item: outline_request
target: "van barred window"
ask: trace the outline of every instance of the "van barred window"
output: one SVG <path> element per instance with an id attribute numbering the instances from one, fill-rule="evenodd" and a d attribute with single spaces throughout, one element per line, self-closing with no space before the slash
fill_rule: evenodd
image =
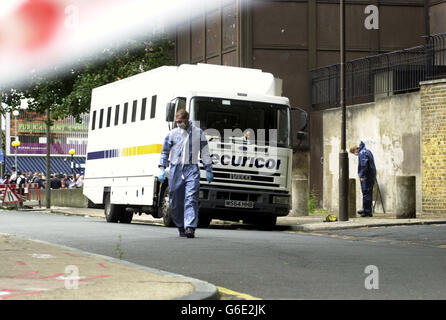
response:
<path id="1" fill-rule="evenodd" d="M 104 109 L 102 109 L 100 110 L 99 123 L 99 129 L 101 129 L 103 125 Z"/>
<path id="2" fill-rule="evenodd" d="M 125 103 L 124 105 L 123 120 L 123 124 L 126 124 L 127 120 L 128 107 L 128 103 Z"/>
<path id="3" fill-rule="evenodd" d="M 96 119 L 96 115 L 97 111 L 94 111 L 92 117 L 92 126 L 91 130 L 95 130 Z"/>
<path id="4" fill-rule="evenodd" d="M 150 118 L 154 118 L 156 113 L 156 107 L 157 97 L 155 94 L 153 97 L 152 95 L 151 108 L 151 113 Z"/>
<path id="5" fill-rule="evenodd" d="M 132 120 L 130 121 L 134 122 L 136 121 L 137 105 L 137 100 L 135 100 L 133 101 L 132 114 Z"/>
<path id="6" fill-rule="evenodd" d="M 107 120 L 106 127 L 110 127 L 111 118 L 112 108 L 113 107 L 108 107 L 107 114 Z"/>
<path id="7" fill-rule="evenodd" d="M 142 101 L 141 116 L 140 120 L 141 118 L 141 120 L 145 120 L 146 108 L 147 98 L 143 98 Z"/>
<path id="8" fill-rule="evenodd" d="M 119 113 L 120 105 L 118 105 L 120 104 L 116 105 L 115 112 L 115 118 L 114 125 L 118 125 L 119 123 Z"/>
<path id="9" fill-rule="evenodd" d="M 105 123 L 104 114 L 105 109 L 99 110 L 98 125 L 96 129 L 96 120 L 97 110 L 93 111 L 92 118 L 92 125 L 91 130 L 100 129 L 105 125 L 105 127 L 110 127 L 112 124 L 113 107 L 108 107 L 106 116 L 107 116 Z M 145 120 L 147 111 L 147 98 L 142 98 L 140 120 Z M 150 119 L 155 117 L 156 109 L 157 96 L 153 95 L 151 101 Z M 137 108 L 138 100 L 133 100 L 131 118 L 131 122 L 135 122 L 137 117 Z M 116 104 L 114 112 L 114 124 L 115 126 L 119 125 L 120 108 L 120 104 Z M 128 119 L 128 109 L 129 103 L 125 102 L 124 105 L 122 119 L 122 124 L 126 124 Z"/>

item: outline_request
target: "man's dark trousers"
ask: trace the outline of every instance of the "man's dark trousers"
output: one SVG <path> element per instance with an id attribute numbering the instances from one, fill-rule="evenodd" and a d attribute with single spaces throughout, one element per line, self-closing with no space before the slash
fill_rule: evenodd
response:
<path id="1" fill-rule="evenodd" d="M 361 188 L 363 196 L 363 206 L 364 214 L 368 215 L 373 213 L 372 212 L 372 205 L 373 195 L 374 179 L 370 178 L 363 178 L 361 182 Z"/>

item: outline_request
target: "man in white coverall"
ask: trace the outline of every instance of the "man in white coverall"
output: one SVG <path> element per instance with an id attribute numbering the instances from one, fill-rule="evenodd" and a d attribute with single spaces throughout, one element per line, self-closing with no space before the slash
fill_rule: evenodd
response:
<path id="1" fill-rule="evenodd" d="M 169 155 L 170 157 L 170 169 L 168 182 L 169 186 L 170 206 L 172 220 L 178 228 L 180 237 L 194 238 L 194 234 L 198 223 L 198 208 L 200 181 L 200 171 L 198 165 L 198 153 L 200 152 L 202 161 L 206 172 L 206 178 L 209 183 L 213 181 L 212 166 L 212 161 L 209 155 L 209 151 L 207 139 L 200 128 L 194 126 L 190 120 L 188 112 L 181 108 L 176 114 L 175 120 L 178 127 L 169 132 L 164 141 L 162 149 L 159 167 L 160 171 L 158 178 L 162 184 L 167 176 L 165 170 L 169 163 Z"/>

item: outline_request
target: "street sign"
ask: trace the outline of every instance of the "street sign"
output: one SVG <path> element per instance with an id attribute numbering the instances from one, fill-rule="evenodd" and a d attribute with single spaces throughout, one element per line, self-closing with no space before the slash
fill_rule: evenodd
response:
<path id="1" fill-rule="evenodd" d="M 4 203 L 17 203 L 21 202 L 19 195 L 18 196 L 15 189 L 15 185 L 6 185 L 4 186 L 4 190 L 2 190 L 2 192 L 3 197 L 1 199 L 3 204 Z M 3 186 L 0 187 L 2 189 L 3 189 Z"/>

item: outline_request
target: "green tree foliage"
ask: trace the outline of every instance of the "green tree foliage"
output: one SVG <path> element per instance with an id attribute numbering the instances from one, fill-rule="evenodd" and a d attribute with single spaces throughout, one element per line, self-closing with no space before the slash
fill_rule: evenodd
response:
<path id="1" fill-rule="evenodd" d="M 9 106 L 0 112 L 5 113 L 17 108 L 20 104 L 20 100 L 27 98 L 29 109 L 43 114 L 50 107 L 52 119 L 61 119 L 71 115 L 81 122 L 80 115 L 89 111 L 92 89 L 160 66 L 174 64 L 173 53 L 174 44 L 163 35 L 158 38 L 146 41 L 142 40 L 130 40 L 124 45 L 111 45 L 100 53 L 81 61 L 73 67 L 60 72 L 54 72 L 51 76 L 32 74 L 29 81 L 17 86 L 6 88 L 1 88 L 1 100 Z"/>

